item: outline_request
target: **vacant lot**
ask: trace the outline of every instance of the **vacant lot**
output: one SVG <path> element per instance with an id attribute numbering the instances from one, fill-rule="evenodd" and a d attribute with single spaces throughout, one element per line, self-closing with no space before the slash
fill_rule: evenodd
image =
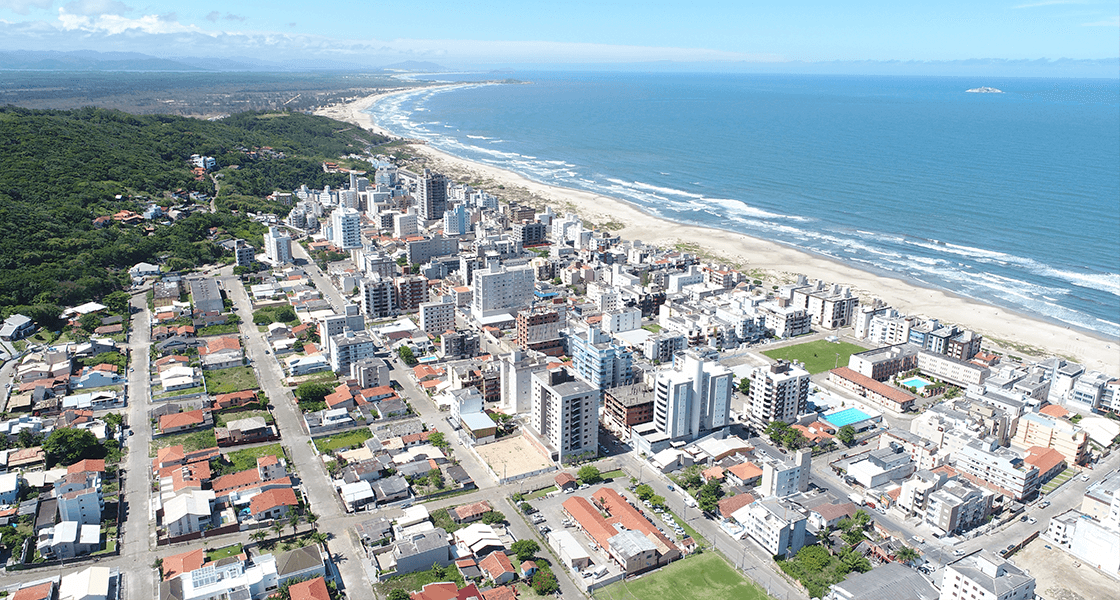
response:
<path id="1" fill-rule="evenodd" d="M 1097 570 L 1065 552 L 1042 538 L 1037 538 L 1012 557 L 1011 561 L 1020 568 L 1028 570 L 1036 579 L 1036 592 L 1039 598 L 1058 600 L 1090 600 L 1108 598 L 1114 598 L 1117 590 L 1116 582 Z"/>
<path id="2" fill-rule="evenodd" d="M 251 367 L 247 366 L 241 366 L 224 369 L 203 371 L 209 394 L 221 394 L 259 388 L 259 384 Z"/>
<path id="3" fill-rule="evenodd" d="M 820 373 L 841 366 L 847 366 L 851 354 L 862 352 L 865 348 L 844 342 L 830 342 L 823 340 L 815 341 L 766 351 L 762 352 L 766 356 L 773 359 L 795 360 L 802 362 L 807 370 L 812 374 Z"/>
<path id="4" fill-rule="evenodd" d="M 257 459 L 266 456 L 272 455 L 281 458 L 286 458 L 281 444 L 275 443 L 225 453 L 225 457 L 229 464 L 228 468 L 222 467 L 221 471 L 230 473 L 237 472 L 257 467 Z"/>
<path id="5" fill-rule="evenodd" d="M 373 436 L 367 427 L 353 430 L 321 438 L 315 439 L 314 442 L 317 449 L 322 453 L 326 453 L 341 449 L 346 449 L 356 447 Z"/>
<path id="6" fill-rule="evenodd" d="M 164 436 L 155 439 L 151 441 L 149 455 L 154 458 L 158 449 L 182 444 L 185 451 L 190 452 L 208 448 L 216 447 L 216 440 L 213 429 L 209 428 L 202 430 L 174 435 Z"/>
<path id="7" fill-rule="evenodd" d="M 543 456 L 539 450 L 521 436 L 513 436 L 494 443 L 474 447 L 475 451 L 490 467 L 499 478 L 505 478 L 536 471 L 549 467 L 552 463 L 547 457 Z"/>
<path id="8" fill-rule="evenodd" d="M 765 600 L 769 598 L 763 590 L 737 572 L 725 560 L 715 553 L 707 553 L 678 561 L 660 570 L 642 576 L 634 580 L 615 583 L 594 592 L 596 600 L 623 600 L 646 599 L 673 600 Z"/>

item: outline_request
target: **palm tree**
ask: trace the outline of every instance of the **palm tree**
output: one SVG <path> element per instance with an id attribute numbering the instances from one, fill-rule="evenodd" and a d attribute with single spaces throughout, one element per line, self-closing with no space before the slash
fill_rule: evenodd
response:
<path id="1" fill-rule="evenodd" d="M 267 537 L 267 533 L 262 530 L 258 530 L 252 533 L 248 536 L 253 540 L 259 543 Z"/>
<path id="2" fill-rule="evenodd" d="M 294 513 L 290 515 L 288 521 L 288 525 L 293 529 L 293 534 L 296 533 L 299 524 L 301 519 L 300 515 Z"/>
<path id="3" fill-rule="evenodd" d="M 270 529 L 276 533 L 277 538 L 278 540 L 285 526 L 283 522 L 277 521 L 271 525 Z"/>
<path id="4" fill-rule="evenodd" d="M 315 531 L 308 536 L 308 539 L 314 543 L 325 547 L 327 540 L 328 542 L 329 537 L 326 533 Z"/>
<path id="5" fill-rule="evenodd" d="M 304 517 L 307 523 L 313 525 L 316 523 L 319 518 L 318 515 L 308 511 Z"/>
<path id="6" fill-rule="evenodd" d="M 900 563 L 908 564 L 917 559 L 920 558 L 920 554 L 914 549 L 908 546 L 904 546 L 896 552 L 895 557 Z"/>

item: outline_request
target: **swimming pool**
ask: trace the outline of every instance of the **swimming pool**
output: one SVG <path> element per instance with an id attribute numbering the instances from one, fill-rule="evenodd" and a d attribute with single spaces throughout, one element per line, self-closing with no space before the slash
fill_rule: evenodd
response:
<path id="1" fill-rule="evenodd" d="M 871 416 L 855 408 L 847 408 L 832 414 L 827 415 L 823 418 L 828 422 L 838 428 L 871 419 Z"/>
<path id="2" fill-rule="evenodd" d="M 905 380 L 901 382 L 904 386 L 911 387 L 915 388 L 920 393 L 925 387 L 932 385 L 932 383 L 919 377 L 912 377 L 912 378 Z"/>

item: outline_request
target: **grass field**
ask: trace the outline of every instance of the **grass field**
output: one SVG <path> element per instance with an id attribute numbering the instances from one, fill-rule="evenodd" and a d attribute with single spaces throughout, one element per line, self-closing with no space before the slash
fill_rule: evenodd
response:
<path id="1" fill-rule="evenodd" d="M 867 349 L 845 342 L 830 342 L 823 340 L 816 341 L 765 351 L 761 354 L 773 359 L 797 360 L 803 363 L 810 374 L 815 374 L 830 370 L 839 366 L 847 366 L 850 355 Z"/>
<path id="2" fill-rule="evenodd" d="M 316 447 L 321 453 L 325 453 L 340 449 L 344 449 L 359 445 L 373 436 L 367 427 L 353 430 L 321 438 L 315 439 L 314 443 Z"/>
<path id="3" fill-rule="evenodd" d="M 277 456 L 279 458 L 286 458 L 282 446 L 277 443 L 229 452 L 225 455 L 231 466 L 229 467 L 228 472 L 238 472 L 252 468 L 256 468 L 258 458 L 271 455 Z"/>
<path id="4" fill-rule="evenodd" d="M 209 394 L 221 394 L 259 388 L 259 384 L 250 365 L 216 370 L 209 370 L 203 371 Z"/>
<path id="5" fill-rule="evenodd" d="M 206 559 L 209 561 L 215 561 L 220 559 L 238 555 L 242 553 L 243 549 L 242 544 L 236 542 L 235 544 L 221 548 L 206 551 Z"/>
<path id="6" fill-rule="evenodd" d="M 162 436 L 153 440 L 150 445 L 150 456 L 155 458 L 157 450 L 163 448 L 181 444 L 187 452 L 195 451 L 216 446 L 216 439 L 213 429 L 209 428 L 208 429 L 167 436 Z"/>
<path id="7" fill-rule="evenodd" d="M 595 591 L 593 595 L 596 600 L 645 600 L 649 599 L 668 600 L 768 600 L 769 596 L 763 590 L 740 574 L 720 556 L 714 553 L 705 553 L 698 556 L 684 559 L 634 580 L 615 583 Z"/>
<path id="8" fill-rule="evenodd" d="M 273 424 L 275 420 L 271 413 L 266 410 L 245 410 L 241 411 L 234 411 L 223 413 L 215 413 L 215 419 L 214 423 L 216 427 L 225 427 L 229 422 L 252 417 L 262 417 L 269 424 Z"/>

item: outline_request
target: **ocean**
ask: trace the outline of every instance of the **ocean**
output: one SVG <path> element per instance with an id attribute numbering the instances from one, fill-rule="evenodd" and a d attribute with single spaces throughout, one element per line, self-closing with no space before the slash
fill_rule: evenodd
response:
<path id="1" fill-rule="evenodd" d="M 398 135 L 425 139 L 432 146 L 458 156 L 516 171 L 536 181 L 609 195 L 672 221 L 740 232 L 840 260 L 869 271 L 944 290 L 1109 337 L 1120 338 L 1120 80 L 1065 79 L 778 75 L 571 73 L 508 73 L 526 84 L 477 84 L 492 74 L 433 77 L 462 85 L 411 92 L 378 102 L 370 111 L 377 124 Z M 967 93 L 980 85 L 1001 89 L 1001 94 Z"/>

